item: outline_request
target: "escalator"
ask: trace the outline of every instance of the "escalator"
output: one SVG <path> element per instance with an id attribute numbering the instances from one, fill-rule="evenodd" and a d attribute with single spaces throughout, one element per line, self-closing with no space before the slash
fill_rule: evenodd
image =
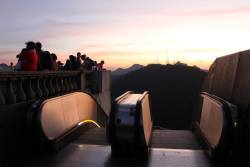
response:
<path id="1" fill-rule="evenodd" d="M 107 130 L 104 126 L 98 127 L 94 124 L 87 125 L 87 128 L 80 128 L 80 132 L 77 137 L 71 140 L 61 148 L 55 152 L 45 152 L 37 155 L 27 161 L 26 166 L 48 166 L 53 167 L 60 166 L 85 166 L 83 167 L 92 166 L 104 166 L 108 167 L 119 166 L 139 166 L 146 167 L 155 166 L 198 167 L 207 167 L 222 166 L 226 164 L 222 163 L 218 163 L 218 161 L 214 161 L 214 156 L 219 156 L 217 157 L 228 155 L 228 152 L 232 151 L 228 137 L 231 137 L 234 126 L 234 118 L 231 116 L 235 116 L 234 106 L 226 103 L 222 100 L 207 94 L 201 94 L 202 102 L 201 112 L 202 110 L 201 120 L 193 130 L 170 130 L 166 129 L 162 130 L 157 129 L 153 129 L 152 132 L 148 158 L 147 159 L 123 156 L 121 157 L 116 157 L 112 156 L 112 150 L 110 144 L 107 139 L 108 134 L 106 134 Z M 211 119 L 214 125 L 213 128 L 219 128 L 217 129 L 210 129 L 206 126 L 211 126 Z M 214 134 L 215 131 L 220 132 L 220 134 Z M 220 116 L 220 119 L 214 119 Z M 96 115 L 95 118 L 99 118 Z M 82 126 L 84 127 L 88 124 Z"/>

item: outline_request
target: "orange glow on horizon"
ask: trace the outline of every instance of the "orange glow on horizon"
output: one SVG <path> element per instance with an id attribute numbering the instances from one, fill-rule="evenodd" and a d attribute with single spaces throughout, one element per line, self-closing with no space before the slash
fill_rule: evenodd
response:
<path id="1" fill-rule="evenodd" d="M 187 49 L 185 50 L 179 50 L 147 51 L 143 52 L 133 51 L 127 52 L 129 51 L 120 51 L 94 52 L 86 53 L 89 57 L 99 62 L 104 59 L 105 63 L 104 68 L 111 70 L 114 70 L 118 68 L 127 68 L 135 64 L 140 64 L 145 66 L 149 64 L 173 64 L 178 61 L 188 64 L 190 66 L 197 66 L 203 69 L 208 70 L 210 66 L 217 57 L 223 56 L 237 52 L 242 50 L 220 49 Z M 59 60 L 64 63 L 67 59 L 69 55 L 62 53 L 58 54 Z"/>

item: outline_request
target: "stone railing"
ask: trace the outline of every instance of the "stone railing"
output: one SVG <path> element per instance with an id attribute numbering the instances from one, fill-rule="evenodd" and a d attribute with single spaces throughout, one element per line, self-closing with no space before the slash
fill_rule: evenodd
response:
<path id="1" fill-rule="evenodd" d="M 85 90 L 85 74 L 89 74 L 91 72 L 75 71 L 68 71 L 56 72 L 44 71 L 42 72 L 16 72 L 0 73 L 0 105 L 11 104 L 38 99 L 46 99 L 46 98 L 60 95 L 74 91 L 79 90 Z"/>
<path id="2" fill-rule="evenodd" d="M 20 72 L 0 72 L 0 106 L 2 106 L 20 103 L 31 102 L 38 99 L 46 99 L 52 97 L 59 96 L 68 93 L 76 91 L 84 91 L 90 93 L 98 102 L 102 107 L 108 116 L 110 110 L 110 106 L 111 102 L 110 91 L 111 72 L 104 70 L 102 71 L 54 71 Z"/>
<path id="3" fill-rule="evenodd" d="M 100 125 L 105 126 L 109 114 L 111 109 L 110 84 L 110 71 L 43 71 L 41 72 L 0 72 L 0 129 L 1 133 L 0 142 L 0 165 L 6 160 L 9 164 L 8 157 L 13 158 L 13 152 L 9 150 L 15 150 L 14 154 L 19 156 L 21 161 L 32 154 L 34 146 L 33 147 L 32 133 L 29 133 L 30 127 L 26 126 L 28 121 L 29 123 L 31 107 L 34 102 L 39 99 L 43 100 L 76 91 L 84 91 L 91 94 L 97 103 L 97 120 Z M 24 150 L 29 152 L 31 153 L 24 153 Z"/>

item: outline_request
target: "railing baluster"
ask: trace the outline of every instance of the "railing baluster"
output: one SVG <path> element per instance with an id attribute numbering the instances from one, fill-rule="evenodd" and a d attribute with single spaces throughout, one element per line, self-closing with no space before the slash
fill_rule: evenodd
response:
<path id="1" fill-rule="evenodd" d="M 23 78 L 22 77 L 18 79 L 17 82 L 17 86 L 16 97 L 16 101 L 19 102 L 26 101 L 27 99 L 26 95 L 23 89 L 23 83 L 22 85 L 23 81 Z"/>
<path id="2" fill-rule="evenodd" d="M 42 86 L 43 98 L 47 98 L 49 95 L 49 90 L 47 88 L 46 82 L 47 78 L 44 76 L 42 79 Z"/>
<path id="3" fill-rule="evenodd" d="M 54 76 L 50 76 L 48 79 L 48 84 L 49 96 L 54 96 L 55 94 L 55 89 L 54 89 L 52 81 L 53 77 Z"/>
<path id="4" fill-rule="evenodd" d="M 55 84 L 55 92 L 57 95 L 60 94 L 60 90 L 61 92 L 58 82 L 59 77 L 55 76 L 53 79 Z"/>
<path id="5" fill-rule="evenodd" d="M 63 95 L 65 91 L 64 82 L 64 81 L 62 74 L 58 79 L 59 84 L 61 92 L 60 90 L 61 95 L 62 93 Z"/>
<path id="6" fill-rule="evenodd" d="M 6 102 L 5 98 L 2 91 L 3 87 L 1 79 L 0 81 L 0 105 L 4 105 Z"/>
<path id="7" fill-rule="evenodd" d="M 32 79 L 33 78 L 29 77 L 27 79 L 27 91 L 26 89 L 27 93 L 27 98 L 28 100 L 32 100 L 35 99 L 35 93 L 32 88 Z"/>
<path id="8" fill-rule="evenodd" d="M 70 91 L 69 88 L 68 80 L 66 76 L 64 76 L 64 81 L 65 93 Z"/>
<path id="9" fill-rule="evenodd" d="M 41 99 L 43 96 L 42 90 L 40 88 L 40 79 L 41 78 L 37 77 L 36 76 L 34 85 L 34 89 L 36 96 L 36 98 Z"/>
<path id="10" fill-rule="evenodd" d="M 75 77 L 77 76 L 73 76 L 72 79 L 73 86 L 74 90 L 77 90 L 77 86 L 76 79 Z"/>
<path id="11" fill-rule="evenodd" d="M 66 78 L 68 78 L 69 86 L 69 90 L 72 91 L 74 90 L 71 77 L 70 75 Z"/>
<path id="12" fill-rule="evenodd" d="M 12 78 L 8 78 L 7 88 L 6 97 L 6 103 L 8 104 L 12 104 L 16 103 L 16 96 L 14 92 L 13 85 L 13 83 Z"/>

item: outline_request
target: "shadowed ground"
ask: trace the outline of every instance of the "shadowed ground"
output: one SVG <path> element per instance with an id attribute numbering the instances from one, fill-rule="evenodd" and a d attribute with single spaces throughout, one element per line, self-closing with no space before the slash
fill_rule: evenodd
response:
<path id="1" fill-rule="evenodd" d="M 95 129 L 91 129 L 83 133 L 79 138 L 69 145 L 58 152 L 39 156 L 29 162 L 28 162 L 27 166 L 31 166 L 66 167 L 76 167 L 80 166 L 89 167 L 110 167 L 119 166 L 156 167 L 164 166 L 165 167 L 179 167 L 183 166 L 188 167 L 208 167 L 212 166 L 209 161 L 206 155 L 201 149 L 200 145 L 191 131 L 183 131 L 161 130 L 155 130 L 153 134 L 152 145 L 150 151 L 150 155 L 148 160 L 144 160 L 129 158 L 121 158 L 117 159 L 111 157 L 111 149 L 105 139 L 105 128 L 97 128 Z"/>

